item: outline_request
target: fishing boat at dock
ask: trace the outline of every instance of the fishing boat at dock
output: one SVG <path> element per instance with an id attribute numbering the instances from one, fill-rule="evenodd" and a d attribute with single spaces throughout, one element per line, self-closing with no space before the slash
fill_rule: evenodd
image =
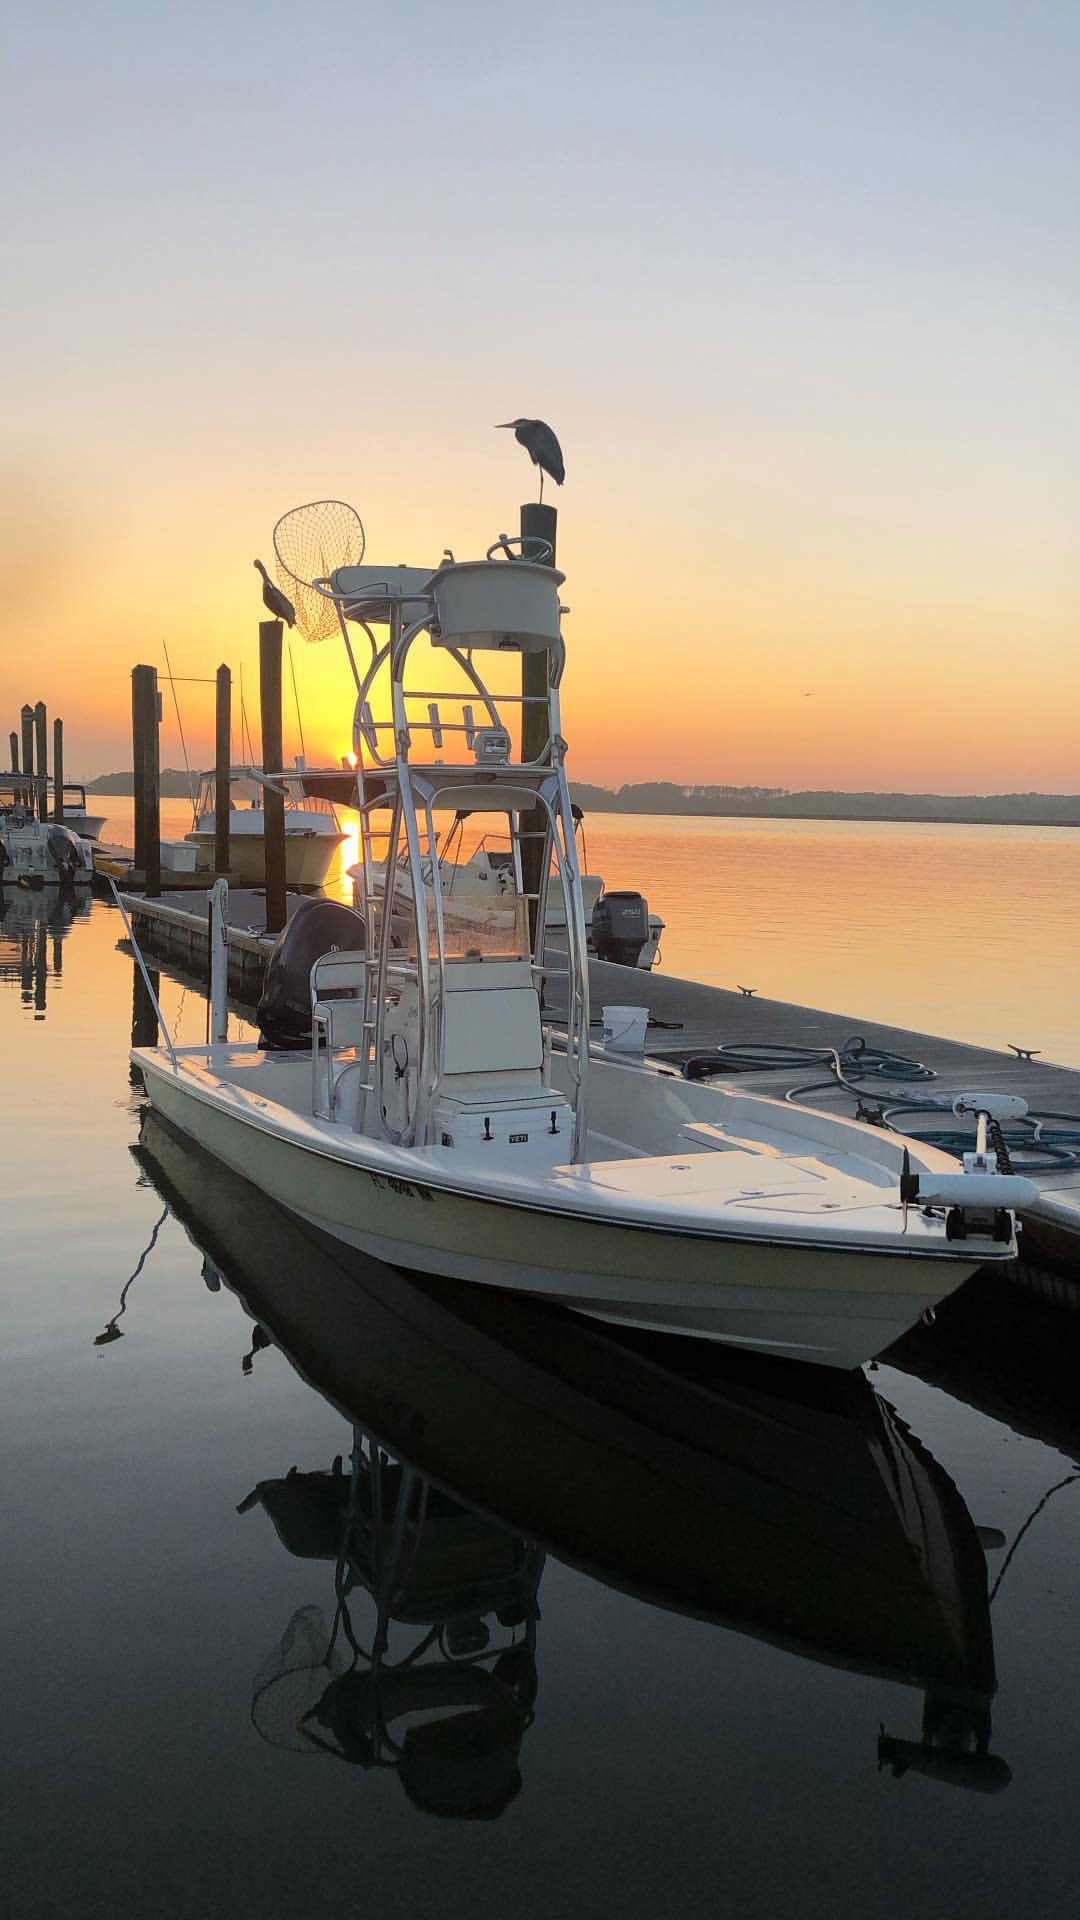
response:
<path id="1" fill-rule="evenodd" d="M 135 1050 L 151 1102 L 165 1117 L 281 1203 L 335 1238 L 398 1266 L 532 1294 L 604 1321 L 704 1338 L 835 1367 L 854 1367 L 877 1353 L 984 1264 L 1015 1258 L 1014 1207 L 1031 1203 L 1032 1182 L 996 1171 L 981 1106 L 979 1146 L 963 1165 L 934 1148 L 837 1115 L 687 1079 L 666 1064 L 590 1043 L 587 937 L 561 716 L 563 577 L 533 542 L 525 559 L 501 536 L 482 559 L 427 568 L 347 565 L 313 575 L 308 587 L 369 635 L 373 657 L 357 685 L 353 735 L 365 886 L 354 947 L 325 953 L 310 967 L 311 1043 L 307 1056 L 246 1045 Z M 514 885 L 461 919 L 446 912 L 442 888 L 424 884 L 440 845 L 437 818 L 460 809 L 489 816 L 509 835 Z M 529 655 L 544 661 L 544 746 L 526 759 L 515 737 L 528 694 L 496 691 L 490 667 Z M 539 890 L 526 885 L 526 845 L 541 843 Z M 563 913 L 559 942 L 549 941 L 549 902 L 557 896 Z M 542 1011 L 547 987 L 558 988 L 560 1024 Z M 402 860 L 411 873 L 406 908 L 394 877 Z"/>
<path id="2" fill-rule="evenodd" d="M 325 885 L 333 860 L 346 836 L 330 803 L 303 793 L 304 768 L 292 771 L 274 776 L 273 783 L 284 792 L 286 883 L 290 888 L 314 892 Z M 261 887 L 265 878 L 265 855 L 263 793 L 270 782 L 262 769 L 239 767 L 230 770 L 229 836 L 231 873 L 237 885 Z M 192 828 L 185 836 L 185 842 L 195 847 L 197 867 L 213 870 L 217 822 L 215 773 L 201 774 Z M 248 805 L 237 805 L 231 794 L 234 780 L 248 797 Z"/>
<path id="3" fill-rule="evenodd" d="M 0 775 L 0 885 L 27 887 L 90 886 L 93 878 L 93 855 L 89 844 L 65 824 L 37 817 L 33 803 L 34 786 L 28 788 L 24 777 L 14 774 Z"/>
<path id="4" fill-rule="evenodd" d="M 403 1274 L 341 1247 L 289 1215 L 147 1111 L 134 1156 L 203 1256 L 206 1283 L 235 1291 L 259 1329 L 251 1350 L 273 1348 L 353 1426 L 352 1463 L 262 1477 L 239 1510 L 263 1509 L 285 1550 L 325 1569 L 346 1567 L 357 1599 L 355 1625 L 375 1613 L 372 1658 L 352 1681 L 326 1655 L 309 1603 L 293 1619 L 253 1685 L 253 1721 L 264 1737 L 316 1754 L 332 1724 L 370 1733 L 405 1713 L 458 1714 L 443 1807 L 475 1777 L 472 1732 L 491 1731 L 491 1689 L 452 1678 L 471 1621 L 471 1652 L 481 1651 L 483 1618 L 494 1658 L 509 1626 L 539 1656 L 537 1591 L 548 1554 L 653 1607 L 662 1644 L 666 1614 L 690 1615 L 827 1666 L 922 1690 L 922 1738 L 908 1725 L 879 1736 L 878 1763 L 984 1793 L 1006 1786 L 1010 1769 L 988 1749 L 996 1681 L 983 1542 L 953 1481 L 866 1378 L 766 1361 L 684 1341 L 645 1339 L 563 1316 L 518 1295 Z M 444 1627 L 423 1685 L 412 1688 L 414 1641 L 391 1656 L 385 1629 L 392 1623 Z M 512 1717 L 495 1747 L 516 1764 L 521 1728 Z M 275 1711 L 303 1678 L 305 1715 Z M 413 1745 L 401 1781 L 415 1780 Z"/>

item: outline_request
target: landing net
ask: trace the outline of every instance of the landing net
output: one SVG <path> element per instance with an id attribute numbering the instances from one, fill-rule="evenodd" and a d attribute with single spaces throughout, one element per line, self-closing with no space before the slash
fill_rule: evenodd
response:
<path id="1" fill-rule="evenodd" d="M 321 641 L 340 630 L 335 602 L 311 583 L 326 578 L 339 567 L 360 565 L 365 549 L 365 532 L 357 510 L 341 500 L 325 500 L 306 504 L 286 512 L 274 527 L 273 540 L 278 581 L 295 605 L 297 626 L 307 642 Z"/>

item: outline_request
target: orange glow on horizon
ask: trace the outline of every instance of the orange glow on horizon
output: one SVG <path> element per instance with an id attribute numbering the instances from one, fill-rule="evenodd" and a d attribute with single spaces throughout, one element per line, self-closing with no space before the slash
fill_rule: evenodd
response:
<path id="1" fill-rule="evenodd" d="M 1048 574 L 1037 591 L 1035 562 L 1014 552 L 939 553 L 933 566 L 890 529 L 848 546 L 826 510 L 816 539 L 764 516 L 719 530 L 703 521 L 697 473 L 689 463 L 661 518 L 656 510 L 640 555 L 624 529 L 635 524 L 621 479 L 593 471 L 591 503 L 561 498 L 560 555 L 569 606 L 563 712 L 571 778 L 615 787 L 634 781 L 949 792 L 1027 790 L 1080 791 L 1080 748 L 1074 719 L 1080 700 L 1074 612 L 1063 581 Z M 139 660 L 158 664 L 163 690 L 162 766 L 183 765 L 161 646 L 164 629 L 175 673 L 206 681 L 177 687 L 192 765 L 213 764 L 213 672 L 223 659 L 233 668 L 234 757 L 243 759 L 242 717 L 259 756 L 257 625 L 261 609 L 251 584 L 249 552 L 264 552 L 280 505 L 300 493 L 277 452 L 271 473 L 224 470 L 193 494 L 169 482 L 169 497 L 132 509 L 123 551 L 94 540 L 92 510 L 83 547 L 43 593 L 32 578 L 16 614 L 34 649 L 8 649 L 0 666 L 0 725 L 17 726 L 21 703 L 41 699 L 65 720 L 66 768 L 73 779 L 130 767 L 130 667 Z M 429 564 L 448 543 L 460 556 L 479 551 L 508 519 L 506 469 L 483 448 L 446 506 L 436 474 L 419 493 L 405 473 L 383 475 L 385 501 L 367 551 Z M 302 727 L 308 762 L 340 766 L 356 697 L 341 646 L 333 640 L 312 647 L 290 637 L 301 708 L 298 723 L 288 666 L 284 675 L 286 756 L 299 753 Z M 330 463 L 326 493 L 350 491 Z M 198 565 L 175 570 L 180 551 L 198 554 Z M 814 501 L 798 503 L 812 522 Z"/>

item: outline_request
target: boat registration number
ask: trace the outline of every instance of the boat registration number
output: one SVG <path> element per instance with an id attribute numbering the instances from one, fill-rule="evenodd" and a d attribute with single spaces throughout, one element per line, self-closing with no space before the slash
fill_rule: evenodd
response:
<path id="1" fill-rule="evenodd" d="M 400 1196 L 415 1198 L 430 1202 L 433 1198 L 431 1190 L 425 1186 L 395 1176 L 369 1172 L 369 1177 L 375 1186 L 381 1190 L 388 1190 Z"/>

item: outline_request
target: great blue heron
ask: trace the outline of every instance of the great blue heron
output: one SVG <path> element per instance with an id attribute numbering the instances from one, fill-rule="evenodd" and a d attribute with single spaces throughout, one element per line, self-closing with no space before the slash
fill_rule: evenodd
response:
<path id="1" fill-rule="evenodd" d="M 271 614 L 285 622 L 291 629 L 295 623 L 295 610 L 293 604 L 269 577 L 266 569 L 262 561 L 257 559 L 252 563 L 262 576 L 263 582 L 262 597 L 264 605 Z"/>
<path id="2" fill-rule="evenodd" d="M 546 472 L 561 487 L 566 476 L 562 452 L 557 438 L 553 431 L 543 420 L 519 418 L 505 423 L 497 423 L 497 427 L 513 429 L 516 439 L 528 452 L 532 461 L 540 470 L 540 502 L 543 494 L 543 477 Z"/>

